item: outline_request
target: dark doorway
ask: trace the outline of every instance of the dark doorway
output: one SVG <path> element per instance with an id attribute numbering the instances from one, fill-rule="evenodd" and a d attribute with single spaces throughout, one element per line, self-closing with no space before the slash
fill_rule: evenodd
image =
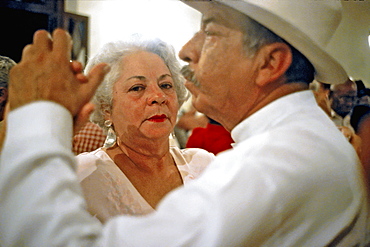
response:
<path id="1" fill-rule="evenodd" d="M 34 13 L 29 11 L 16 9 L 4 8 L 0 8 L 0 23 L 2 23 L 1 34 L 0 55 L 6 56 L 12 58 L 16 62 L 20 61 L 23 48 L 28 44 L 32 43 L 33 34 L 36 30 L 43 29 L 48 30 L 49 24 L 49 17 L 47 14 L 39 13 Z"/>

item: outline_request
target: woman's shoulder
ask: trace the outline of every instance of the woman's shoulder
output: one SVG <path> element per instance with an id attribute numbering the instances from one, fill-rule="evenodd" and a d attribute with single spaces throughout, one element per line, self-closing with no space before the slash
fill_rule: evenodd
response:
<path id="1" fill-rule="evenodd" d="M 178 148 L 179 151 L 185 156 L 193 157 L 194 156 L 209 158 L 214 159 L 215 155 L 212 153 L 204 149 L 198 148 L 188 148 L 180 149 Z"/>
<path id="2" fill-rule="evenodd" d="M 214 154 L 207 151 L 203 149 L 197 148 L 189 148 L 181 149 L 177 147 L 171 147 L 171 154 L 175 157 L 173 158 L 183 159 L 184 163 L 186 163 L 190 165 L 202 166 L 206 166 L 211 162 L 214 160 L 215 156 Z"/>
<path id="3" fill-rule="evenodd" d="M 210 163 L 214 160 L 215 156 L 214 154 L 202 149 L 196 148 L 192 148 L 180 149 L 177 147 L 171 147 L 170 151 L 174 159 L 176 164 L 185 184 L 195 178 L 199 177 L 202 172 L 207 168 Z"/>
<path id="4" fill-rule="evenodd" d="M 96 170 L 98 165 L 107 163 L 111 162 L 111 160 L 107 153 L 101 148 L 98 148 L 97 150 L 90 152 L 88 152 L 82 153 L 76 156 L 77 164 L 77 174 L 80 181 L 81 181 L 92 173 Z"/>
<path id="5" fill-rule="evenodd" d="M 106 152 L 103 148 L 99 148 L 95 150 L 94 151 L 81 153 L 76 156 L 76 158 L 79 164 L 84 163 L 89 163 L 95 160 L 109 160 L 110 158 Z"/>

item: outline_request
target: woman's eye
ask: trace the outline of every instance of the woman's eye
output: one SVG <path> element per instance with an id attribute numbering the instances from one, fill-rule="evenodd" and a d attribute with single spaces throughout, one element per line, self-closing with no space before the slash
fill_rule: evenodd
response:
<path id="1" fill-rule="evenodd" d="M 130 91 L 137 91 L 135 92 L 140 91 L 144 89 L 145 89 L 145 87 L 141 85 L 136 85 L 132 86 L 129 90 Z"/>
<path id="2" fill-rule="evenodd" d="M 173 88 L 173 85 L 170 83 L 163 83 L 159 86 L 164 89 L 169 89 Z"/>

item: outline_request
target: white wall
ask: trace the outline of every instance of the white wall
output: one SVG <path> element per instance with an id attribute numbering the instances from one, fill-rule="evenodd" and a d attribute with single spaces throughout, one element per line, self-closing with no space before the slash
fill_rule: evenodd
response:
<path id="1" fill-rule="evenodd" d="M 177 0 L 77 0 L 66 0 L 66 11 L 89 16 L 90 20 L 89 55 L 93 56 L 102 45 L 108 42 L 121 39 L 124 39 L 134 33 L 141 33 L 146 35 L 155 36 L 173 45 L 177 53 L 181 48 L 199 29 L 201 14 Z"/>
<path id="2" fill-rule="evenodd" d="M 133 33 L 142 33 L 154 35 L 173 45 L 178 52 L 186 42 L 199 28 L 201 14 L 177 0 L 66 0 L 66 11 L 73 12 L 84 15 L 90 16 L 90 30 L 89 45 L 90 55 L 94 55 L 97 49 L 107 42 L 119 39 L 123 39 Z M 362 79 L 370 88 L 370 49 L 367 39 L 370 29 L 370 0 L 347 0 L 342 2 L 344 8 L 343 21 L 333 39 L 329 44 L 328 50 L 343 66 L 349 75 L 354 79 Z"/>
<path id="3" fill-rule="evenodd" d="M 370 0 L 359 1 L 350 0 L 352 1 L 342 1 L 343 7 L 342 23 L 340 25 L 329 45 L 328 49 L 333 55 L 342 65 L 353 79 L 362 79 L 370 88 L 370 49 L 368 40 L 368 36 L 370 33 Z"/>

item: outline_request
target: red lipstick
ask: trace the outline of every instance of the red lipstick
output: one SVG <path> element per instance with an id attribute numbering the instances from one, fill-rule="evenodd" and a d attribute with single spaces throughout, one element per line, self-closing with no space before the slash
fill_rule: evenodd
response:
<path id="1" fill-rule="evenodd" d="M 148 120 L 154 122 L 164 122 L 167 118 L 168 117 L 164 114 L 160 115 L 156 115 L 149 118 Z"/>

